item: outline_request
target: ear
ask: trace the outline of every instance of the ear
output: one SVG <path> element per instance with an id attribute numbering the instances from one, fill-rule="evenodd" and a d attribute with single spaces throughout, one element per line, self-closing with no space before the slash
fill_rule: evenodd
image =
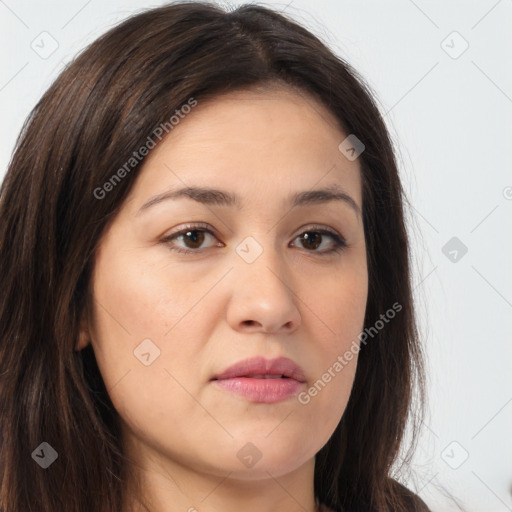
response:
<path id="1" fill-rule="evenodd" d="M 90 342 L 90 335 L 88 317 L 88 307 L 86 307 L 80 323 L 80 327 L 78 339 L 75 348 L 76 351 L 80 351 L 87 346 Z"/>

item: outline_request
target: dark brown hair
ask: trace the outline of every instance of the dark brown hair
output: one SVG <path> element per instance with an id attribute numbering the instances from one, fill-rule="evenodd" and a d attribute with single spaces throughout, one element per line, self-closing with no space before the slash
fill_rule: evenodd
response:
<path id="1" fill-rule="evenodd" d="M 1 188 L 0 205 L 0 443 L 0 509 L 4 512 L 19 512 L 37 509 L 42 512 L 120 512 L 128 463 L 123 454 L 117 413 L 110 401 L 90 346 L 79 352 L 74 350 L 81 321 L 91 296 L 88 292 L 95 251 L 101 236 L 129 193 L 140 168 L 139 162 L 99 200 L 96 193 L 162 123 L 192 98 L 200 102 L 220 94 L 257 86 L 287 86 L 319 100 L 335 115 L 346 134 L 355 134 L 366 146 L 359 158 L 362 171 L 364 224 L 370 285 L 364 326 L 369 327 L 393 304 L 398 302 L 403 309 L 361 349 L 350 401 L 332 437 L 316 456 L 314 487 L 317 500 L 336 510 L 358 507 L 379 512 L 428 510 L 422 500 L 392 478 L 408 419 L 415 439 L 424 404 L 424 373 L 413 308 L 408 245 L 403 208 L 404 197 L 388 132 L 368 86 L 347 63 L 291 18 L 259 5 L 243 5 L 229 13 L 209 3 L 183 2 L 145 11 L 122 22 L 90 45 L 69 64 L 43 96 L 25 122 Z M 44 472 L 30 455 L 44 440 L 58 451 L 58 461 Z M 401 459 L 407 467 L 412 449 Z"/>

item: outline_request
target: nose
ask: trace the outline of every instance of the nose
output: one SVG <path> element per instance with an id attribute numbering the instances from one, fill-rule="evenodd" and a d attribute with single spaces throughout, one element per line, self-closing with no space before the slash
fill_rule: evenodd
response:
<path id="1" fill-rule="evenodd" d="M 227 320 L 233 329 L 242 332 L 289 333 L 295 331 L 301 323 L 301 316 L 298 307 L 300 300 L 293 289 L 293 284 L 290 271 L 286 271 L 284 260 L 275 251 L 267 247 L 255 261 L 249 263 L 241 259 L 237 261 L 232 273 L 233 291 L 228 305 Z"/>

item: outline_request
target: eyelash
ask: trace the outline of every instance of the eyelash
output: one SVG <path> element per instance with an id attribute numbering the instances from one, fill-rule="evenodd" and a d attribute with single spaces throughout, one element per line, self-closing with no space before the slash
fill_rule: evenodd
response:
<path id="1" fill-rule="evenodd" d="M 184 254 L 189 254 L 202 252 L 205 249 L 185 249 L 171 244 L 170 242 L 181 235 L 185 235 L 190 231 L 203 231 L 215 237 L 215 235 L 209 227 L 208 225 L 200 223 L 198 224 L 192 224 L 188 225 L 183 229 L 178 232 L 174 233 L 163 238 L 161 242 L 173 251 Z M 315 233 L 330 236 L 334 242 L 334 247 L 331 249 L 322 251 L 310 250 L 305 249 L 307 252 L 316 253 L 327 256 L 342 252 L 347 246 L 347 244 L 345 240 L 335 232 L 322 227 L 313 225 L 299 234 L 296 238 L 305 233 Z"/>

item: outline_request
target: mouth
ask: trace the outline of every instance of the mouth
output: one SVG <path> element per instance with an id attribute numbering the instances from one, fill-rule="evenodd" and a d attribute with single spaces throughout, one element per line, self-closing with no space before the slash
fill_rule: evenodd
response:
<path id="1" fill-rule="evenodd" d="M 225 390 L 243 397 L 249 401 L 263 403 L 274 403 L 282 401 L 297 393 L 305 384 L 306 380 L 302 368 L 288 358 L 280 358 L 269 360 L 262 357 L 257 357 L 236 363 L 220 374 L 213 377 L 211 381 L 219 387 Z"/>
<path id="2" fill-rule="evenodd" d="M 238 362 L 230 366 L 222 372 L 213 376 L 211 380 L 219 380 L 239 377 L 263 379 L 271 379 L 284 378 L 293 379 L 299 382 L 306 382 L 304 370 L 297 364 L 289 358 L 281 357 L 270 360 L 260 356 L 247 359 Z"/>
<path id="3" fill-rule="evenodd" d="M 292 378 L 285 375 L 277 374 L 257 374 L 255 375 L 239 375 L 231 377 L 229 378 L 244 378 L 265 379 L 288 379 Z M 226 380 L 226 378 L 214 378 L 211 380 Z"/>
<path id="4" fill-rule="evenodd" d="M 306 385 L 292 378 L 265 375 L 264 377 L 253 377 L 247 376 L 224 379 L 214 379 L 212 382 L 222 389 L 252 402 L 269 404 L 280 402 L 295 395 Z"/>

